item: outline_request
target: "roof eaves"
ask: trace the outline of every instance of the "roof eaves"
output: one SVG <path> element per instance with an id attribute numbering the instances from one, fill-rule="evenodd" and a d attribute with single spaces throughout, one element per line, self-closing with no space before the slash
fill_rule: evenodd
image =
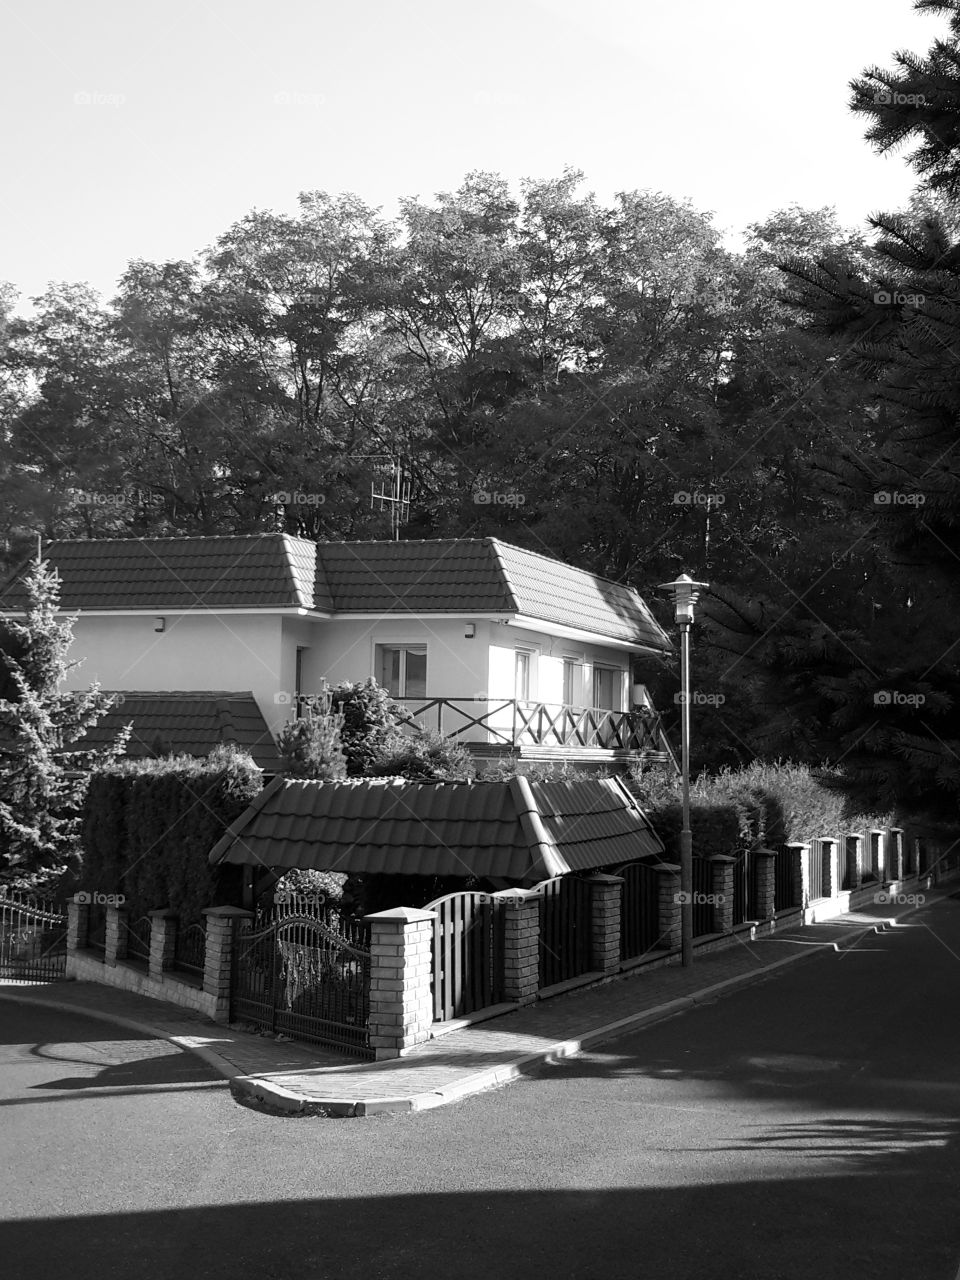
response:
<path id="1" fill-rule="evenodd" d="M 246 810 L 237 817 L 227 828 L 223 835 L 212 848 L 208 856 L 209 865 L 218 865 L 232 844 L 241 839 L 244 831 L 256 814 L 260 812 L 277 791 L 283 787 L 286 780 L 283 775 L 278 773 L 263 789 Z"/>

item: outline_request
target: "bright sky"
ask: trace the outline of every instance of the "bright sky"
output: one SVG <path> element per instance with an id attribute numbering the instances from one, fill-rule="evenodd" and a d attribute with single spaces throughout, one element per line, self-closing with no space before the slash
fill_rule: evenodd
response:
<path id="1" fill-rule="evenodd" d="M 496 170 L 511 180 L 558 175 L 566 163 L 585 170 L 588 185 L 605 202 L 618 190 L 648 188 L 691 199 L 731 233 L 787 204 L 836 205 L 842 221 L 857 226 L 869 212 L 903 205 L 915 181 L 901 157 L 878 158 L 862 139 L 864 124 L 847 111 L 848 81 L 872 63 L 887 67 L 896 48 L 925 52 L 946 22 L 914 13 L 910 0 L 515 0 L 168 0 L 148 5 L 131 0 L 0 0 L 0 274 L 29 298 L 52 280 L 87 280 L 108 296 L 128 260 L 190 257 L 253 207 L 294 212 L 299 190 L 352 191 L 392 216 L 398 197 L 454 189 L 470 169 Z"/>

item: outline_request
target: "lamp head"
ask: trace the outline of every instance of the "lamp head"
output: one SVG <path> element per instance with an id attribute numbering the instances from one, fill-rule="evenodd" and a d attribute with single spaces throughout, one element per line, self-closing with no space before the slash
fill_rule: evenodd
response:
<path id="1" fill-rule="evenodd" d="M 675 609 L 675 622 L 680 623 L 692 623 L 694 619 L 694 607 L 699 599 L 700 593 L 708 588 L 708 583 L 695 581 L 688 574 L 682 574 L 675 580 L 668 583 L 659 584 L 659 589 L 669 592 L 674 603 Z"/>

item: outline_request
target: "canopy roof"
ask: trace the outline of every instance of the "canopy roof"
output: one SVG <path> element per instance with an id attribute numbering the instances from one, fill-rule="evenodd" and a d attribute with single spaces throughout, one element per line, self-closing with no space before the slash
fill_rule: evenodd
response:
<path id="1" fill-rule="evenodd" d="M 531 782 L 522 777 L 503 782 L 464 783 L 366 779 L 323 783 L 275 778 L 210 852 L 210 863 L 252 865 L 282 869 L 303 868 L 354 873 L 472 876 L 532 883 L 571 871 L 583 871 L 662 853 L 664 847 L 637 803 L 617 778 L 569 782 Z"/>

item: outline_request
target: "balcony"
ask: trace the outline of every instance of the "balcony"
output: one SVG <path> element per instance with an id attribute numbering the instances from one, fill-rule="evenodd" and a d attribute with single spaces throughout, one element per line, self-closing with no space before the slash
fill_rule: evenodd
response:
<path id="1" fill-rule="evenodd" d="M 477 757 L 517 756 L 528 759 L 563 759 L 604 762 L 639 758 L 666 763 L 674 760 L 658 714 L 653 710 L 616 711 L 513 699 L 436 697 L 430 698 L 394 698 L 418 728 L 438 731 L 442 736 L 459 740 Z"/>

